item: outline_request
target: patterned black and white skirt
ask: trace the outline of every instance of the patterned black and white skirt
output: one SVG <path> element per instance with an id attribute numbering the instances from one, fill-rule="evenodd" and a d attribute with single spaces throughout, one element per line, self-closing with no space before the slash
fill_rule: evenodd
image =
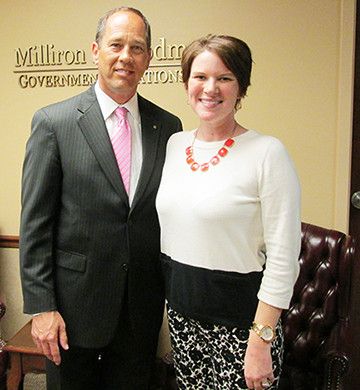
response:
<path id="1" fill-rule="evenodd" d="M 244 376 L 244 359 L 249 335 L 249 331 L 225 326 L 203 324 L 192 319 L 186 318 L 168 306 L 168 317 L 171 340 L 174 356 L 176 378 L 180 390 L 248 390 Z M 269 390 L 277 389 L 283 357 L 283 333 L 280 323 L 276 329 L 277 337 L 272 343 L 272 355 L 275 380 Z"/>

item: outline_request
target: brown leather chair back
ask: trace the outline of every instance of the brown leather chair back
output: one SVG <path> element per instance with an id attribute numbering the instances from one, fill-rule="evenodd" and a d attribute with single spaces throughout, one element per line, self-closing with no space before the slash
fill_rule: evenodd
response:
<path id="1" fill-rule="evenodd" d="M 295 286 L 293 296 L 289 310 L 283 312 L 282 317 L 285 340 L 285 347 L 283 371 L 280 386 L 281 390 L 339 389 L 340 379 L 349 368 L 349 356 L 347 348 L 352 339 L 349 330 L 350 300 L 352 285 L 352 275 L 355 245 L 354 240 L 346 234 L 305 223 L 302 223 L 302 241 L 300 257 L 300 274 Z"/>

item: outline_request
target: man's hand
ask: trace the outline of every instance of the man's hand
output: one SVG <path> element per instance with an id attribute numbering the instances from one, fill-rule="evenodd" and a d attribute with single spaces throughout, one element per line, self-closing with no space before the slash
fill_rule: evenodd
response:
<path id="1" fill-rule="evenodd" d="M 36 345 L 49 360 L 53 361 L 56 365 L 60 365 L 61 359 L 59 345 L 65 350 L 69 349 L 65 323 L 59 312 L 55 311 L 52 311 L 33 316 L 31 334 Z"/>

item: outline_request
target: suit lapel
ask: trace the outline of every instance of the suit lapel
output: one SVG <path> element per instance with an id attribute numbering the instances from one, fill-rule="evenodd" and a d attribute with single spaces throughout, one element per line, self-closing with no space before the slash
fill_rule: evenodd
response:
<path id="1" fill-rule="evenodd" d="M 159 119 L 153 116 L 146 100 L 139 96 L 139 107 L 141 118 L 142 138 L 143 158 L 142 167 L 139 180 L 132 205 L 132 209 L 142 196 L 147 186 L 155 165 L 161 126 L 161 123 Z"/>
<path id="2" fill-rule="evenodd" d="M 78 123 L 91 149 L 103 170 L 108 179 L 112 184 L 125 204 L 129 206 L 129 201 L 122 181 L 121 176 L 112 147 L 101 111 L 99 104 L 97 103 L 94 86 L 84 93 L 81 101 L 80 101 L 78 109 L 80 113 L 78 120 Z"/>

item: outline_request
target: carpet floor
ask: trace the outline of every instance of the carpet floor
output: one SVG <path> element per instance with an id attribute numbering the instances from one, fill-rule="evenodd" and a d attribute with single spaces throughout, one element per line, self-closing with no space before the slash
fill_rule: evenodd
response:
<path id="1" fill-rule="evenodd" d="M 45 374 L 33 374 L 29 373 L 31 374 L 26 374 L 24 380 L 24 384 L 23 389 L 26 390 L 46 390 L 46 378 Z"/>

